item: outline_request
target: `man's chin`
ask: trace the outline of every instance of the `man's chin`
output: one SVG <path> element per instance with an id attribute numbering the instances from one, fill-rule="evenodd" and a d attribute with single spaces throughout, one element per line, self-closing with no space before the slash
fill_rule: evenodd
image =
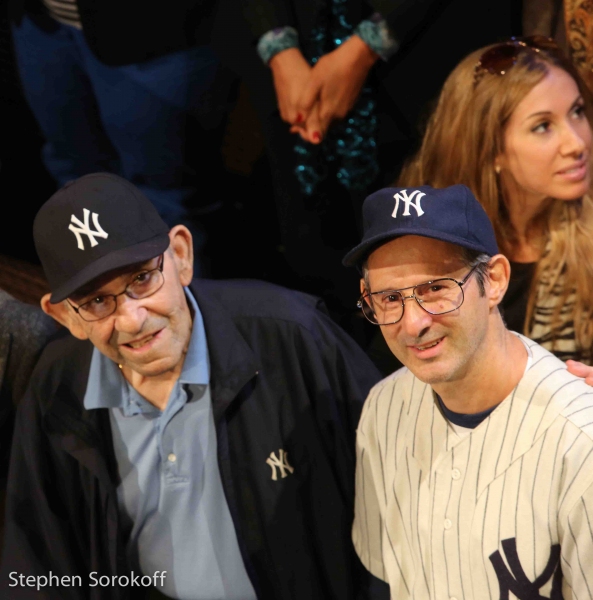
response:
<path id="1" fill-rule="evenodd" d="M 434 362 L 422 364 L 415 363 L 415 364 L 406 365 L 411 372 L 422 382 L 432 386 L 433 385 L 450 381 L 451 377 L 451 369 L 446 366 L 442 361 L 434 361 Z"/>

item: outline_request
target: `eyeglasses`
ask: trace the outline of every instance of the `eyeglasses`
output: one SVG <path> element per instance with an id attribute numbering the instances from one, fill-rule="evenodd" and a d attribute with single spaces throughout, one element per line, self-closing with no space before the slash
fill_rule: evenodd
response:
<path id="1" fill-rule="evenodd" d="M 520 53 L 526 50 L 531 50 L 536 53 L 542 50 L 552 51 L 556 53 L 561 53 L 560 49 L 553 39 L 542 35 L 535 35 L 527 37 L 513 37 L 509 40 L 503 43 L 495 45 L 484 52 L 480 58 L 474 69 L 474 85 L 477 84 L 484 72 L 499 75 L 504 75 L 517 61 Z"/>
<path id="2" fill-rule="evenodd" d="M 69 300 L 67 300 L 70 305 L 79 316 L 84 320 L 88 322 L 98 321 L 109 316 L 115 312 L 117 308 L 117 297 L 124 294 L 133 299 L 140 299 L 145 298 L 154 294 L 161 289 L 164 283 L 163 264 L 164 266 L 164 253 L 160 258 L 159 265 L 154 269 L 140 271 L 134 275 L 132 280 L 121 293 L 115 294 L 109 294 L 98 296 L 78 306 L 73 305 Z"/>
<path id="3" fill-rule="evenodd" d="M 428 313 L 434 315 L 446 314 L 459 308 L 464 302 L 463 286 L 469 279 L 479 265 L 485 263 L 477 263 L 461 281 L 451 278 L 442 278 L 396 290 L 388 290 L 363 294 L 357 303 L 357 307 L 361 309 L 365 317 L 372 323 L 378 325 L 384 325 L 395 324 L 403 318 L 405 305 L 405 300 L 413 298 L 422 309 Z M 411 295 L 402 295 L 407 290 L 412 290 Z"/>

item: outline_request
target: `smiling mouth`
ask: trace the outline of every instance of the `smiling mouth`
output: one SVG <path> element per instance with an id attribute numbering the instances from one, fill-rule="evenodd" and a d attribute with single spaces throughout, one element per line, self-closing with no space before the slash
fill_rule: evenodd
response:
<path id="1" fill-rule="evenodd" d="M 433 342 L 420 346 L 421 345 L 415 346 L 413 347 L 417 349 L 418 350 L 426 350 L 431 348 L 435 346 L 441 342 L 443 338 L 439 338 L 439 339 Z"/>
<path id="2" fill-rule="evenodd" d="M 148 336 L 137 341 L 126 343 L 123 345 L 130 348 L 135 349 L 139 348 L 143 346 L 149 342 L 155 337 L 158 332 Z"/>

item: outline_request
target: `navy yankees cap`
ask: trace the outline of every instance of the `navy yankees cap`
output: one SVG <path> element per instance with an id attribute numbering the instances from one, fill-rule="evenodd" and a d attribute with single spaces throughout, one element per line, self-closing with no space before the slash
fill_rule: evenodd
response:
<path id="1" fill-rule="evenodd" d="M 34 243 L 52 292 L 49 302 L 57 303 L 65 299 L 82 286 L 112 270 L 148 260 L 163 253 L 169 245 L 168 228 L 150 201 L 133 184 L 118 176 L 106 172 L 87 175 L 66 184 L 51 197 L 40 209 L 35 218 L 33 227 Z"/>
<path id="2" fill-rule="evenodd" d="M 344 266 L 360 266 L 373 250 L 392 239 L 406 235 L 415 235 L 433 238 L 454 244 L 493 256 L 499 252 L 493 227 L 486 213 L 469 188 L 464 185 L 455 185 L 447 188 L 438 189 L 427 186 L 381 189 L 366 198 L 363 205 L 363 237 L 361 243 L 347 253 L 343 260 Z"/>

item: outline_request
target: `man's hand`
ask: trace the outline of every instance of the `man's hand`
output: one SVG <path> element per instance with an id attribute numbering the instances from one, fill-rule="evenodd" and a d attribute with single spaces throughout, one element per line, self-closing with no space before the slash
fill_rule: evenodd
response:
<path id="1" fill-rule="evenodd" d="M 327 130 L 333 121 L 343 119 L 352 108 L 358 97 L 370 70 L 379 57 L 358 36 L 354 35 L 333 51 L 321 57 L 314 66 L 304 88 L 296 109 L 297 114 L 301 114 L 305 120 L 305 128 L 292 127 L 290 132 L 299 132 L 304 139 L 312 143 L 320 143 L 324 137 Z M 317 110 L 313 110 L 317 104 Z"/>
<path id="2" fill-rule="evenodd" d="M 586 383 L 591 386 L 593 386 L 593 366 L 589 366 L 577 361 L 571 360 L 567 360 L 566 363 L 569 372 L 577 377 L 584 378 Z"/>
<path id="3" fill-rule="evenodd" d="M 280 52 L 272 57 L 269 62 L 269 66 L 272 72 L 280 115 L 283 120 L 299 130 L 304 124 L 308 114 L 299 113 L 298 101 L 309 80 L 312 69 L 298 48 L 290 48 Z"/>

